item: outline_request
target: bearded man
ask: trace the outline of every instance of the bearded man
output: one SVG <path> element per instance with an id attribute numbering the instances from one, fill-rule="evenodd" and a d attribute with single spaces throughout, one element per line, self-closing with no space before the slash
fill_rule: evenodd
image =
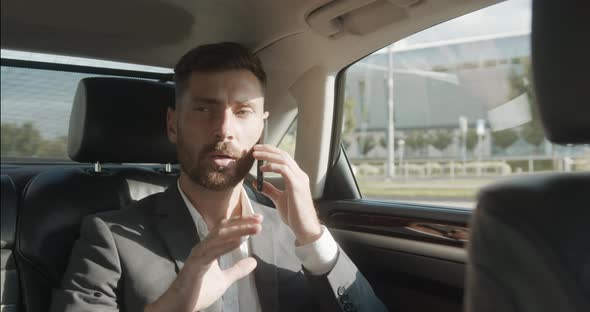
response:
<path id="1" fill-rule="evenodd" d="M 146 197 L 126 209 L 89 216 L 83 223 L 80 239 L 76 242 L 60 289 L 54 291 L 51 311 L 253 311 L 381 311 L 385 309 L 366 280 L 334 240 L 327 229 L 319 222 L 311 195 L 308 177 L 288 154 L 274 146 L 258 144 L 268 112 L 264 111 L 264 94 L 266 79 L 260 60 L 241 45 L 234 43 L 221 43 L 196 47 L 183 56 L 175 68 L 176 103 L 169 109 L 166 117 L 168 137 L 176 146 L 181 170 L 177 183 L 163 192 Z M 242 182 L 256 160 L 266 161 L 261 171 L 280 174 L 285 182 L 286 190 L 280 190 L 265 181 L 262 192 L 274 202 L 277 210 L 249 201 Z"/>

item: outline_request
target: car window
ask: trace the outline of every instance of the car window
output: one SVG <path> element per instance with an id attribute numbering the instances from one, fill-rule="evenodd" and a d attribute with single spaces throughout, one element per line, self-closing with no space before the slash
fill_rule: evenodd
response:
<path id="1" fill-rule="evenodd" d="M 287 152 L 290 156 L 294 158 L 295 156 L 296 143 L 297 125 L 297 118 L 295 118 L 283 136 L 278 146 L 281 149 Z"/>
<path id="2" fill-rule="evenodd" d="M 293 158 L 295 158 L 296 141 L 297 127 L 297 118 L 295 118 L 287 130 L 283 135 L 277 147 L 285 151 Z M 267 172 L 264 176 L 279 178 L 281 174 L 271 172 Z"/>
<path id="3" fill-rule="evenodd" d="M 477 191 L 483 186 L 503 178 L 554 171 L 579 171 L 590 170 L 590 150 L 588 146 L 558 146 L 546 140 L 535 106 L 531 74 L 530 36 L 531 2 L 527 0 L 510 0 L 446 22 L 412 35 L 366 57 L 346 69 L 343 108 L 343 123 L 342 144 L 348 155 L 363 198 L 466 208 L 473 208 Z"/>
<path id="4" fill-rule="evenodd" d="M 70 113 L 77 84 L 81 78 L 103 76 L 95 74 L 8 66 L 2 65 L 1 71 L 1 154 L 3 162 L 7 159 L 68 160 L 67 151 L 67 139 Z M 39 62 L 62 64 L 92 66 L 104 68 L 109 68 L 166 73 L 165 69 L 161 68 L 105 61 L 17 51 L 2 50 L 2 58 Z"/>

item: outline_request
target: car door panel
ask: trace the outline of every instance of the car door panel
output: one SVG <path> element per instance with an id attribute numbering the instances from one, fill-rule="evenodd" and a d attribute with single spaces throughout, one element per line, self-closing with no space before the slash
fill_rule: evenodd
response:
<path id="1" fill-rule="evenodd" d="M 463 240 L 454 240 L 446 238 L 434 238 L 411 229 L 414 224 L 445 224 L 452 217 L 442 218 L 433 223 L 432 216 L 420 219 L 417 215 L 424 215 L 423 208 L 396 207 L 392 204 L 388 211 L 384 211 L 385 205 L 361 201 L 352 202 L 326 202 L 318 204 L 319 209 L 323 214 L 323 219 L 335 238 L 371 283 L 379 296 L 390 309 L 398 311 L 426 311 L 436 307 L 440 311 L 460 311 L 462 307 L 462 295 L 464 282 L 466 255 Z M 382 220 L 382 224 L 369 224 L 361 221 Z M 387 220 L 396 225 L 385 226 Z M 414 217 L 410 219 L 406 217 L 414 212 Z M 401 223 L 400 220 L 412 220 Z M 464 225 L 458 229 L 466 229 Z"/>
<path id="2" fill-rule="evenodd" d="M 465 246 L 468 242 L 469 234 L 468 220 L 471 214 L 470 210 L 447 208 L 395 202 L 386 202 L 362 199 L 344 151 L 341 148 L 327 177 L 324 198 L 316 203 L 321 220 L 328 227 L 335 238 L 369 281 L 378 295 L 391 311 L 461 311 L 462 307 L 466 260 Z"/>

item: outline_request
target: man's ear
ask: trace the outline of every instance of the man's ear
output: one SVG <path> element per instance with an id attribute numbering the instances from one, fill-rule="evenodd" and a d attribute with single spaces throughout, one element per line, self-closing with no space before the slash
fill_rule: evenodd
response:
<path id="1" fill-rule="evenodd" d="M 167 110 L 167 127 L 166 125 L 167 133 L 168 137 L 171 142 L 175 144 L 177 143 L 177 121 L 176 110 L 173 108 L 169 107 Z"/>
<path id="2" fill-rule="evenodd" d="M 263 119 L 267 119 L 269 116 L 269 112 L 267 111 L 265 111 L 263 115 Z"/>

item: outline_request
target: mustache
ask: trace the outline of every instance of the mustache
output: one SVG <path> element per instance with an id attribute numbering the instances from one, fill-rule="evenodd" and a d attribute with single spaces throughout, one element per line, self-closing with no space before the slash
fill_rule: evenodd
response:
<path id="1" fill-rule="evenodd" d="M 230 156 L 235 158 L 239 158 L 243 156 L 243 152 L 237 147 L 231 143 L 229 142 L 217 142 L 215 143 L 209 144 L 203 147 L 202 151 L 202 155 L 206 155 L 210 153 L 216 152 L 226 154 Z"/>

